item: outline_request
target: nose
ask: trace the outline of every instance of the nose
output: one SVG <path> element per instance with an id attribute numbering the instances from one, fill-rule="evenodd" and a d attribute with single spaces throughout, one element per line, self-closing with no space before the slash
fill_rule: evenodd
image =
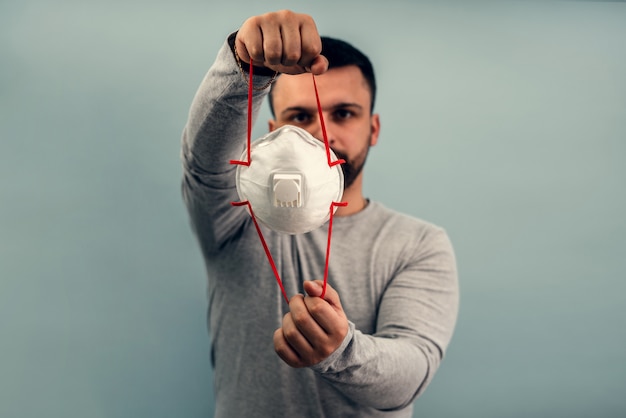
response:
<path id="1" fill-rule="evenodd" d="M 335 143 L 335 137 L 333 134 L 333 129 L 332 122 L 329 122 L 327 115 L 323 115 L 323 127 L 322 124 L 322 120 L 318 117 L 310 133 L 317 139 L 324 143 L 324 130 L 330 147 Z"/>

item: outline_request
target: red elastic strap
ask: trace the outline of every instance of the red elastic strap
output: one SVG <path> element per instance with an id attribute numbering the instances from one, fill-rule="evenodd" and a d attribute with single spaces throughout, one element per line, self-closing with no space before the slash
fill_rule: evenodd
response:
<path id="1" fill-rule="evenodd" d="M 236 206 L 242 206 L 247 205 L 248 208 L 258 234 L 275 277 L 280 288 L 283 296 L 286 302 L 289 303 L 289 298 L 288 298 L 277 269 L 270 252 L 262 233 L 253 211 L 251 205 L 249 201 L 245 201 L 243 202 L 231 202 L 231 205 Z"/>
<path id="2" fill-rule="evenodd" d="M 251 57 L 250 59 L 249 77 L 248 86 L 247 123 L 247 161 L 234 160 L 230 160 L 230 164 L 235 164 L 240 165 L 249 166 L 251 162 L 251 144 L 252 122 L 252 118 L 253 78 L 253 62 Z"/>
<path id="3" fill-rule="evenodd" d="M 284 288 L 283 284 L 271 254 L 255 216 L 249 201 L 242 202 L 230 202 L 234 206 L 247 206 L 256 229 L 278 285 L 287 304 L 289 303 L 289 299 Z M 234 160 L 230 160 L 230 164 L 234 164 L 250 166 L 251 162 L 251 138 L 252 124 L 253 72 L 252 58 L 250 61 L 248 98 L 248 121 L 247 144 L 247 161 Z M 329 209 L 330 213 L 327 245 L 326 252 L 322 293 L 319 297 L 324 298 L 327 286 L 333 218 L 335 207 L 344 207 L 349 204 L 346 202 L 332 202 Z M 313 82 L 320 121 L 326 152 L 329 168 L 346 162 L 342 159 L 335 161 L 331 161 L 330 147 L 328 142 L 325 124 L 321 105 L 314 75 L 312 73 Z"/>
<path id="4" fill-rule="evenodd" d="M 326 291 L 328 275 L 328 271 L 330 255 L 330 248 L 331 244 L 332 228 L 334 212 L 334 208 L 340 206 L 346 207 L 349 204 L 346 202 L 332 202 L 330 206 L 330 215 L 329 222 L 328 237 L 325 263 L 323 285 L 322 293 L 319 297 L 323 299 L 325 295 Z"/>
<path id="5" fill-rule="evenodd" d="M 323 136 L 327 158 L 327 160 L 329 167 L 333 167 L 334 165 L 346 163 L 344 159 L 339 159 L 336 161 L 332 162 L 331 159 L 329 142 L 327 136 L 326 128 L 324 120 L 323 113 L 319 97 L 315 76 L 316 75 L 312 74 L 313 83 L 315 92 L 316 100 L 320 122 L 321 127 Z"/>

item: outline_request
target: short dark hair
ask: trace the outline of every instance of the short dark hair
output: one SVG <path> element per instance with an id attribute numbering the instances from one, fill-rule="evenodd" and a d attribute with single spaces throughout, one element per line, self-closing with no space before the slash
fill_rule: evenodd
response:
<path id="1" fill-rule="evenodd" d="M 372 64 L 368 57 L 358 49 L 349 43 L 342 40 L 325 36 L 321 36 L 322 46 L 322 54 L 329 60 L 329 69 L 343 67 L 353 65 L 357 66 L 361 72 L 370 90 L 371 96 L 371 105 L 370 112 L 373 113 L 376 94 L 376 83 L 375 76 Z M 269 94 L 269 104 L 272 115 L 274 115 L 272 88 Z"/>

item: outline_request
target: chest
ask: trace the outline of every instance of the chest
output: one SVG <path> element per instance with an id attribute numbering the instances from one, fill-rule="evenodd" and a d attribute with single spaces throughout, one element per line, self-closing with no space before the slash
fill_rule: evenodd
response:
<path id="1" fill-rule="evenodd" d="M 330 256 L 328 262 L 328 284 L 337 291 L 341 299 L 342 306 L 348 317 L 362 332 L 369 334 L 376 332 L 376 320 L 379 306 L 385 290 L 397 267 L 397 261 L 384 250 L 384 243 L 373 240 L 356 239 L 348 235 L 337 235 L 332 236 Z M 323 280 L 326 259 L 326 233 L 294 237 L 281 244 L 280 268 L 287 294 L 302 293 L 302 282 L 308 280 Z"/>

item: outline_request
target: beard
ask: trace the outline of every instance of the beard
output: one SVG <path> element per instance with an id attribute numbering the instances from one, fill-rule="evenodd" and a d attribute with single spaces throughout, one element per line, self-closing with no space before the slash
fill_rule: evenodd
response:
<path id="1" fill-rule="evenodd" d="M 337 150 L 333 150 L 339 159 L 345 160 L 345 163 L 340 165 L 342 169 L 344 178 L 344 190 L 350 187 L 354 182 L 358 176 L 362 171 L 366 161 L 369 150 L 369 145 L 367 145 L 360 153 L 353 158 L 349 158 L 343 153 Z M 371 143 L 371 137 L 369 143 L 367 144 Z"/>

